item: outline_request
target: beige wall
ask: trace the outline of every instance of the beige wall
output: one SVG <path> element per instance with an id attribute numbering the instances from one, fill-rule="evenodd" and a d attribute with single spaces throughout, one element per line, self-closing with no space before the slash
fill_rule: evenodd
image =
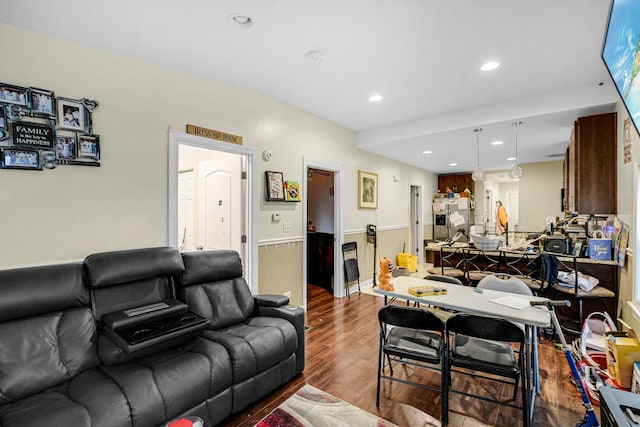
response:
<path id="1" fill-rule="evenodd" d="M 521 165 L 525 174 L 519 182 L 519 229 L 523 231 L 542 231 L 545 226 L 545 220 L 547 216 L 563 218 L 564 214 L 561 207 L 561 190 L 563 183 L 562 161 L 525 164 Z"/>
<path id="2" fill-rule="evenodd" d="M 94 114 L 94 132 L 101 136 L 101 168 L 61 166 L 52 171 L 0 171 L 0 210 L 3 220 L 2 243 L 0 247 L 0 268 L 41 264 L 83 259 L 89 253 L 130 248 L 165 245 L 167 241 L 167 193 L 168 133 L 170 129 L 182 132 L 189 123 L 243 136 L 245 145 L 261 153 L 264 149 L 274 153 L 270 162 L 260 161 L 255 186 L 259 189 L 258 240 L 265 245 L 274 240 L 300 241 L 304 231 L 302 203 L 268 203 L 263 198 L 265 170 L 283 171 L 285 179 L 303 181 L 304 159 L 340 165 L 344 172 L 344 230 L 363 230 L 369 222 L 381 227 L 407 227 L 410 185 L 421 185 L 425 193 L 435 192 L 437 178 L 434 174 L 358 150 L 355 146 L 354 132 L 255 92 L 168 68 L 108 53 L 0 24 L 0 40 L 12 40 L 4 46 L 5 61 L 0 62 L 0 73 L 2 82 L 54 90 L 57 97 L 97 99 L 101 104 Z M 302 289 L 301 244 L 287 248 L 287 256 L 279 262 L 295 262 L 294 271 L 285 274 L 268 270 L 273 263 L 269 249 L 260 249 L 260 292 Z M 359 168 L 379 175 L 379 210 L 357 209 L 357 176 Z M 431 223 L 431 211 L 427 203 L 423 209 L 425 224 Z M 278 224 L 271 221 L 272 212 L 280 212 L 283 220 Z M 282 225 L 285 221 L 291 223 L 291 231 L 284 234 Z"/>

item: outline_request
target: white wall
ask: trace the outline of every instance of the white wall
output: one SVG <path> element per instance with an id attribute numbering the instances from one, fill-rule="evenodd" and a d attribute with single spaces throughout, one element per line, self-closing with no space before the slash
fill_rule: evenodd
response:
<path id="1" fill-rule="evenodd" d="M 525 174 L 519 182 L 519 197 L 520 207 L 519 214 L 520 218 L 519 225 L 519 231 L 544 231 L 546 216 L 564 218 L 561 203 L 561 189 L 563 185 L 562 161 L 549 162 L 525 164 L 521 165 Z"/>
<path id="2" fill-rule="evenodd" d="M 101 136 L 102 167 L 60 166 L 54 170 L 36 171 L 0 170 L 0 211 L 3 227 L 0 249 L 0 267 L 40 264 L 81 259 L 94 252 L 167 244 L 167 195 L 168 129 L 183 131 L 188 123 L 243 136 L 245 144 L 261 152 L 268 148 L 273 154 L 271 161 L 259 163 L 256 186 L 260 189 L 258 237 L 263 240 L 301 237 L 306 225 L 302 223 L 301 203 L 264 202 L 264 170 L 283 171 L 285 179 L 303 182 L 303 159 L 343 163 L 345 175 L 345 231 L 362 230 L 370 222 L 382 227 L 408 226 L 409 185 L 422 185 L 425 193 L 435 192 L 437 177 L 433 174 L 356 149 L 354 132 L 255 92 L 179 71 L 108 53 L 0 24 L 0 40 L 9 41 L 3 47 L 4 60 L 0 62 L 0 74 L 2 82 L 54 90 L 57 96 L 96 99 L 101 104 L 94 114 L 94 132 Z M 357 209 L 357 180 L 358 168 L 379 174 L 379 210 Z M 283 233 L 281 225 L 272 223 L 270 213 L 278 211 L 292 226 L 291 233 Z M 430 209 L 425 208 L 425 223 L 431 223 Z M 401 176 L 399 182 L 393 182 L 393 175 Z"/>
<path id="3" fill-rule="evenodd" d="M 334 179 L 333 175 L 323 175 L 315 172 L 312 179 L 307 181 L 308 188 L 307 195 L 308 199 L 307 204 L 308 214 L 307 219 L 312 222 L 315 227 L 317 232 L 330 233 L 334 233 L 334 196 L 331 192 L 331 188 L 334 187 Z"/>

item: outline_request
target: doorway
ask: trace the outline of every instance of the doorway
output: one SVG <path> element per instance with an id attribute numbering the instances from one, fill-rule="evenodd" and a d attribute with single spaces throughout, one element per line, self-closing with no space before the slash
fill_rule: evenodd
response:
<path id="1" fill-rule="evenodd" d="M 331 235 L 329 245 L 331 247 L 333 263 L 332 270 L 332 288 L 331 293 L 337 298 L 346 296 L 343 281 L 343 274 L 341 246 L 344 240 L 343 235 L 343 166 L 329 163 L 316 161 L 305 158 L 303 162 L 303 175 L 306 179 L 303 191 L 302 205 L 303 213 L 303 224 L 307 225 L 306 229 L 315 226 L 316 234 L 319 229 Z M 310 240 L 309 235 L 315 232 L 306 230 L 303 234 L 303 274 L 302 281 L 304 310 L 307 310 L 307 284 L 310 267 L 309 259 L 310 253 Z M 314 183 L 314 179 L 323 184 L 316 187 Z M 315 191 L 319 192 L 316 196 Z"/>
<path id="2" fill-rule="evenodd" d="M 246 280 L 252 292 L 256 293 L 258 289 L 256 214 L 257 205 L 254 200 L 255 153 L 253 149 L 220 142 L 184 133 L 170 132 L 169 145 L 168 241 L 169 245 L 184 251 L 219 249 L 232 249 L 239 253 L 243 263 Z"/>
<path id="3" fill-rule="evenodd" d="M 307 191 L 307 229 L 306 233 L 307 239 L 307 284 L 320 287 L 333 295 L 334 291 L 334 245 L 335 239 L 334 230 L 335 226 L 334 209 L 334 172 L 328 170 L 308 168 L 306 185 Z"/>

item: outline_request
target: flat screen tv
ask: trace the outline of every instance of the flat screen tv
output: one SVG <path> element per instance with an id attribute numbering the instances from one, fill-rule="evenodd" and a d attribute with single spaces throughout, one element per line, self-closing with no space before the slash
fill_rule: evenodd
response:
<path id="1" fill-rule="evenodd" d="M 602 58 L 606 66 L 637 131 L 640 129 L 640 74 L 640 26 L 640 0 L 613 0 L 610 9 L 607 29 L 602 50 Z"/>

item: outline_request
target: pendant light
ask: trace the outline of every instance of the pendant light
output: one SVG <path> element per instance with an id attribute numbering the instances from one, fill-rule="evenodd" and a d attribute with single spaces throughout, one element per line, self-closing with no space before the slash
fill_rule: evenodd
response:
<path id="1" fill-rule="evenodd" d="M 523 122 L 513 122 L 512 124 L 515 128 L 515 163 L 513 167 L 508 174 L 511 179 L 519 180 L 524 176 L 524 172 L 520 166 L 518 160 L 518 128 Z"/>
<path id="2" fill-rule="evenodd" d="M 484 129 L 480 128 L 477 128 L 472 131 L 476 133 L 477 157 L 477 168 L 472 174 L 472 180 L 476 182 L 485 180 L 485 173 L 480 167 L 480 157 L 479 140 L 479 136 L 480 132 Z"/>

